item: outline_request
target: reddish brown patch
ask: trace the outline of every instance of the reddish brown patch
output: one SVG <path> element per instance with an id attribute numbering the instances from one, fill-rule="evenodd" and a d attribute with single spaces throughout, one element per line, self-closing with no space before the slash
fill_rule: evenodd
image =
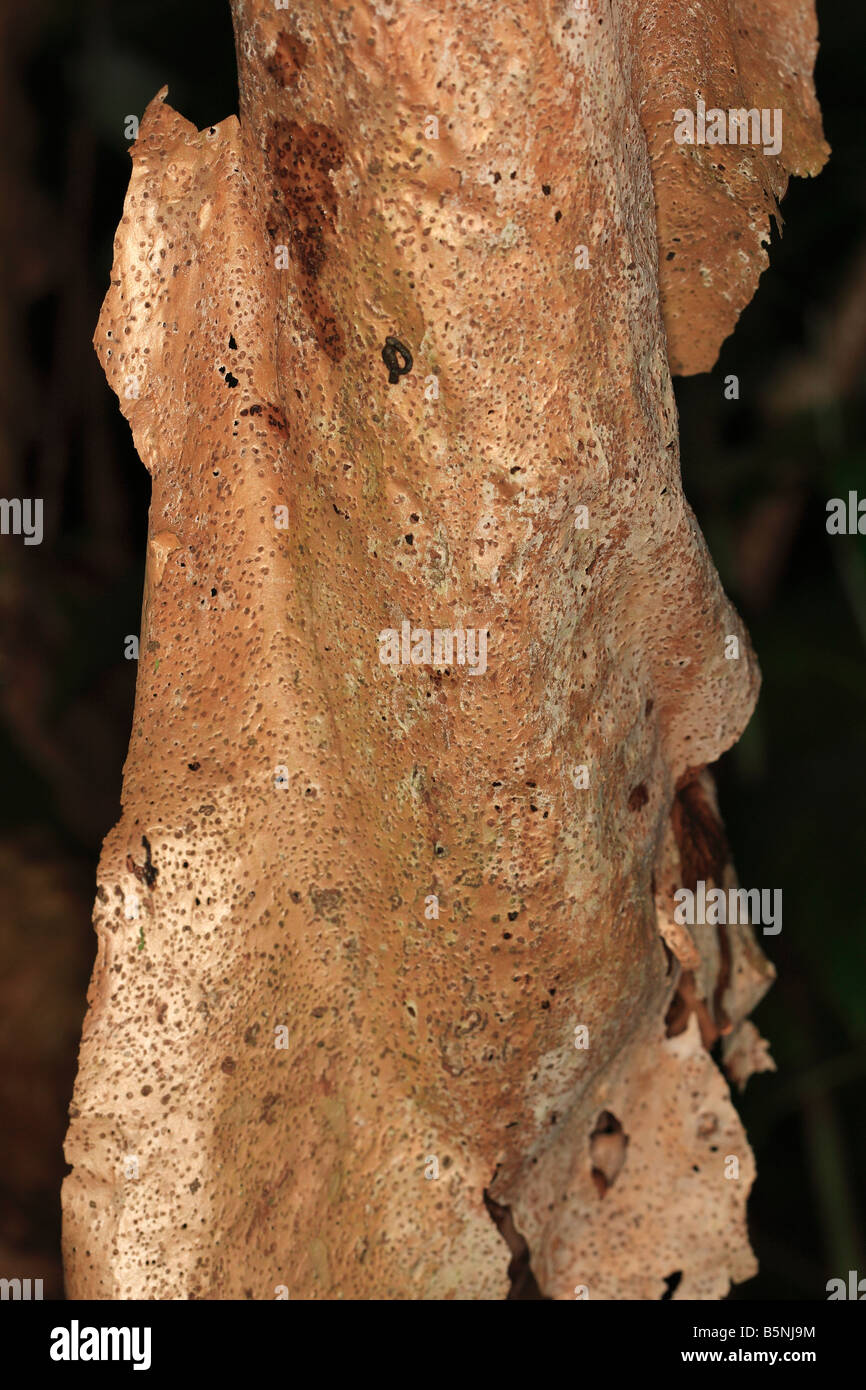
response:
<path id="1" fill-rule="evenodd" d="M 694 779 L 681 786 L 677 793 L 672 810 L 672 826 L 679 852 L 682 886 L 694 892 L 699 879 L 721 886 L 725 868 L 732 858 L 723 826 L 696 774 Z M 692 1008 L 697 1010 L 704 1046 L 711 1047 L 718 1037 L 731 1031 L 731 1023 L 720 1001 L 730 981 L 731 955 L 727 925 L 720 924 L 717 928 L 720 957 L 719 972 L 712 998 L 713 1016 L 694 993 L 693 977 L 686 971 L 668 1014 L 669 1035 L 673 1023 L 675 1032 L 682 1031 Z"/>
<path id="2" fill-rule="evenodd" d="M 316 122 L 304 127 L 295 120 L 280 119 L 275 123 L 268 149 L 268 157 L 278 186 L 274 190 L 274 199 L 285 212 L 280 224 L 269 223 L 271 235 L 275 235 L 279 225 L 286 227 L 287 244 L 298 272 L 299 295 L 316 333 L 319 345 L 334 362 L 340 361 L 345 353 L 344 337 L 331 308 L 317 283 L 328 254 L 328 240 L 335 231 L 337 197 L 329 172 L 340 167 L 344 158 L 344 148 L 332 130 Z"/>
<path id="3" fill-rule="evenodd" d="M 730 851 L 723 826 L 699 781 L 693 780 L 678 791 L 672 810 L 672 827 L 679 852 L 682 886 L 694 892 L 699 879 L 720 884 L 725 867 L 730 861 Z"/>
<path id="4" fill-rule="evenodd" d="M 731 968 L 731 955 L 730 942 L 727 926 L 719 925 L 718 934 L 720 956 L 719 971 L 713 995 L 713 1011 L 720 1035 L 726 1035 L 732 1032 L 733 1025 L 722 1004 L 722 997 L 730 982 Z"/>
<path id="5" fill-rule="evenodd" d="M 287 33 L 280 33 L 274 54 L 265 62 L 265 69 L 282 88 L 292 88 L 296 86 L 301 72 L 306 63 L 308 54 L 308 46 L 298 35 Z"/>
<path id="6" fill-rule="evenodd" d="M 685 1031 L 692 1008 L 690 994 L 693 989 L 693 973 L 689 971 L 684 971 L 681 976 L 677 990 L 672 999 L 665 1018 L 665 1032 L 667 1037 L 679 1036 Z"/>
<path id="7" fill-rule="evenodd" d="M 682 972 L 677 990 L 668 1009 L 665 1021 L 666 1036 L 671 1037 L 677 1036 L 684 1032 L 692 1011 L 696 1014 L 703 1046 L 709 1051 L 725 1029 L 720 1028 L 710 1011 L 705 1000 L 698 995 L 693 971 L 687 970 Z"/>
<path id="8" fill-rule="evenodd" d="M 634 788 L 630 794 L 628 800 L 628 809 L 633 812 L 640 811 L 647 803 L 649 799 L 649 795 L 645 784 L 641 783 Z"/>

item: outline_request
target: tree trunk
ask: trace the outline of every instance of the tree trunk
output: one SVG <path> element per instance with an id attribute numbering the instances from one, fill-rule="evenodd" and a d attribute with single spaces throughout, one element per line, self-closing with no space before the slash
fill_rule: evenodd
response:
<path id="1" fill-rule="evenodd" d="M 757 664 L 682 494 L 671 370 L 707 370 L 761 273 L 770 214 L 790 172 L 816 173 L 826 153 L 810 83 L 816 32 L 811 3 L 661 0 L 379 5 L 235 0 L 241 114 L 200 133 L 157 96 L 143 118 L 96 347 L 153 481 L 137 697 L 120 822 L 104 843 L 95 916 L 99 943 L 66 1153 L 65 1246 L 70 1296 L 113 1298 L 501 1298 L 509 1294 L 630 1299 L 715 1297 L 755 1271 L 744 1224 L 753 1159 L 711 1048 L 720 1035 L 732 1077 L 770 1063 L 747 1014 L 773 976 L 747 925 L 678 925 L 674 892 L 734 882 L 707 766 L 739 737 L 757 698 Z M 710 107 L 783 109 L 783 153 L 676 142 L 673 120 L 697 95 Z"/>

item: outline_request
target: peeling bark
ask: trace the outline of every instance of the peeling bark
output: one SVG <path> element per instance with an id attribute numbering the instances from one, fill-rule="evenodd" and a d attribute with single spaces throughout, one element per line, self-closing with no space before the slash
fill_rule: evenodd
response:
<path id="1" fill-rule="evenodd" d="M 749 927 L 680 927 L 672 895 L 691 878 L 734 883 L 707 766 L 738 738 L 757 698 L 757 665 L 681 490 L 671 371 L 708 367 L 758 280 L 768 217 L 790 171 L 816 172 L 825 154 L 809 76 L 816 41 L 810 4 L 681 3 L 500 6 L 360 3 L 342 10 L 310 0 L 280 12 L 264 0 L 235 0 L 241 114 L 200 133 L 157 96 L 143 118 L 96 347 L 153 482 L 136 709 L 119 822 L 103 846 L 95 918 L 99 942 L 66 1153 L 65 1251 L 72 1298 L 274 1298 L 505 1298 L 511 1258 L 547 1298 L 715 1298 L 755 1271 L 744 1222 L 753 1158 L 710 1048 L 722 1038 L 738 1081 L 767 1059 L 746 1016 L 773 977 Z M 782 104 L 789 133 L 779 162 L 746 152 L 721 173 L 706 150 L 673 144 L 672 113 L 698 91 L 720 106 Z M 488 629 L 487 668 L 381 663 L 379 634 L 411 629 Z M 395 380 L 383 351 L 390 336 L 408 350 Z"/>

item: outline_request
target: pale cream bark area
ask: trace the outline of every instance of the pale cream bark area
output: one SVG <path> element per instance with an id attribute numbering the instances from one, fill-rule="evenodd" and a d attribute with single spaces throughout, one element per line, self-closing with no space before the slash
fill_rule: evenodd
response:
<path id="1" fill-rule="evenodd" d="M 682 884 L 733 882 L 707 766 L 739 737 L 757 698 L 757 665 L 682 493 L 665 321 L 678 368 L 709 366 L 761 270 L 766 196 L 782 192 L 787 169 L 818 169 L 824 150 L 809 81 L 815 30 L 810 6 L 657 3 L 384 4 L 235 0 L 242 113 L 200 133 L 157 96 L 143 118 L 96 347 L 153 481 L 138 688 L 120 820 L 102 850 L 95 917 L 98 946 L 66 1152 L 65 1252 L 71 1298 L 247 1298 L 504 1298 L 510 1253 L 483 1200 L 509 1207 L 544 1295 L 654 1300 L 679 1271 L 678 1298 L 715 1298 L 755 1270 L 744 1223 L 753 1159 L 710 1048 L 720 1035 L 737 1059 L 736 1080 L 767 1057 L 742 1022 L 773 976 L 748 928 L 681 927 L 673 921 L 673 894 Z M 793 138 L 769 176 L 750 150 L 729 151 L 734 177 L 708 167 L 719 151 L 673 145 L 673 110 L 700 90 L 721 105 L 752 105 L 751 70 L 786 103 Z M 411 627 L 488 629 L 487 670 L 381 663 L 379 633 Z M 381 351 L 389 334 L 411 349 L 414 370 L 391 384 Z M 681 238 L 682 268 L 667 258 L 664 237 Z M 761 13 L 743 50 L 743 14 Z"/>

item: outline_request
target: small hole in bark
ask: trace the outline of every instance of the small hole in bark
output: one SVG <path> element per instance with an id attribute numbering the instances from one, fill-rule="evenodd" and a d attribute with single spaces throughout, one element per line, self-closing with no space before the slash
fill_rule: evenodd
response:
<path id="1" fill-rule="evenodd" d="M 616 1179 L 624 1163 L 628 1139 L 618 1118 L 611 1111 L 603 1110 L 600 1114 L 590 1138 L 589 1146 L 591 1165 L 591 1175 L 599 1197 L 603 1197 Z"/>

